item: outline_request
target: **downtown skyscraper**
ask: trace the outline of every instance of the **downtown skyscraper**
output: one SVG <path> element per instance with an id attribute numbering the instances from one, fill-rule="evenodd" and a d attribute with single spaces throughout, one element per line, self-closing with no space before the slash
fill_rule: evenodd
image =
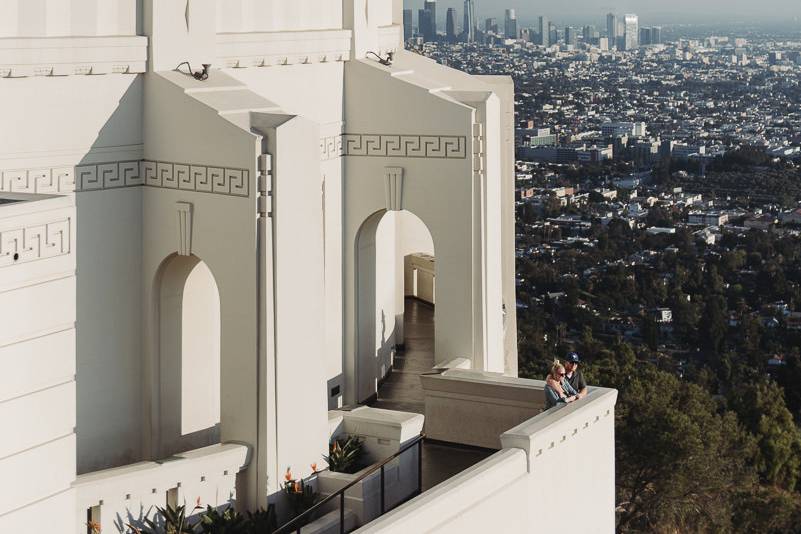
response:
<path id="1" fill-rule="evenodd" d="M 635 14 L 626 14 L 624 17 L 624 36 L 623 34 L 624 48 L 627 51 L 634 50 L 639 47 L 639 17 Z"/>
<path id="2" fill-rule="evenodd" d="M 607 16 L 607 35 L 610 48 L 616 47 L 618 39 L 618 20 L 616 15 L 610 12 Z"/>
<path id="3" fill-rule="evenodd" d="M 552 44 L 550 37 L 550 23 L 547 17 L 541 15 L 538 20 L 539 40 L 539 44 L 543 46 L 548 47 Z"/>
<path id="4" fill-rule="evenodd" d="M 505 33 L 505 37 L 509 39 L 515 39 L 518 37 L 517 22 L 516 13 L 514 9 L 505 9 L 505 22 L 504 27 Z"/>
<path id="5" fill-rule="evenodd" d="M 424 7 L 418 11 L 418 31 L 422 36 L 424 41 L 429 42 L 437 40 L 437 27 L 436 4 L 436 0 L 426 0 L 424 3 Z"/>
<path id="6" fill-rule="evenodd" d="M 456 24 L 456 8 L 448 8 L 446 14 L 446 38 L 447 42 L 453 43 L 457 41 Z"/>
<path id="7" fill-rule="evenodd" d="M 463 34 L 465 42 L 475 42 L 477 24 L 476 19 L 475 4 L 475 0 L 464 0 L 464 7 Z"/>
<path id="8" fill-rule="evenodd" d="M 413 11 L 410 9 L 404 9 L 403 13 L 404 35 L 404 41 L 408 41 L 412 38 L 414 34 L 413 19 Z"/>

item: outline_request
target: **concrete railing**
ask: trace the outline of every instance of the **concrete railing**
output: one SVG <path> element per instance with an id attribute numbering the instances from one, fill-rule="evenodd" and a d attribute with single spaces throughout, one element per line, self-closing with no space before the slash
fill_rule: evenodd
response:
<path id="1" fill-rule="evenodd" d="M 549 513 L 564 508 L 566 502 L 581 502 L 581 512 L 571 516 L 571 527 L 578 532 L 595 533 L 612 533 L 615 527 L 615 471 L 614 410 L 618 391 L 592 387 L 587 397 L 577 402 L 547 410 L 503 432 L 498 441 L 502 449 L 487 459 L 437 486 L 357 531 L 361 533 L 396 533 L 414 532 L 445 533 L 484 532 L 529 533 L 543 529 Z M 461 444 L 484 434 L 475 428 L 483 424 L 498 427 L 490 419 L 491 414 L 504 412 L 506 406 L 524 402 L 527 395 L 532 395 L 534 405 L 541 397 L 537 397 L 538 382 L 465 371 L 450 370 L 440 375 L 428 375 L 429 390 L 437 397 L 434 401 L 452 409 L 453 424 L 445 426 L 449 440 Z M 466 403 L 460 408 L 455 403 L 459 397 Z M 467 415 L 480 409 L 481 415 Z M 427 433 L 430 433 L 427 413 Z M 508 393 L 498 392 L 505 387 Z"/>
<path id="2" fill-rule="evenodd" d="M 430 439 L 495 449 L 501 448 L 500 435 L 507 430 L 539 414 L 545 406 L 544 382 L 510 377 L 497 373 L 480 372 L 466 369 L 450 368 L 439 374 L 421 375 L 425 401 L 425 433 Z"/>
<path id="3" fill-rule="evenodd" d="M 100 471 L 79 476 L 74 484 L 79 522 L 74 532 L 82 534 L 86 532 L 86 523 L 89 519 L 100 525 L 104 534 L 129 532 L 127 523 L 141 528 L 144 518 L 153 518 L 157 508 L 169 504 L 173 506 L 186 504 L 190 511 L 198 499 L 203 506 L 219 507 L 233 502 L 236 497 L 236 475 L 249 464 L 249 448 L 245 445 L 229 443 L 215 445 L 179 454 L 157 462 L 142 462 L 118 468 Z"/>

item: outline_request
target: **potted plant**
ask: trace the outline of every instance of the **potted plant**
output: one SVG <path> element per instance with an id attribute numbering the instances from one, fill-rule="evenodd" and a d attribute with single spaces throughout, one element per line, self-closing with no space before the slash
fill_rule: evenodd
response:
<path id="1" fill-rule="evenodd" d="M 329 468 L 318 473 L 318 488 L 323 498 L 333 494 L 354 482 L 359 481 L 345 492 L 346 507 L 354 513 L 358 525 L 366 524 L 381 515 L 381 474 L 378 470 L 359 480 L 376 462 L 382 459 L 380 455 L 367 450 L 364 440 L 357 436 L 345 436 L 333 439 L 329 445 L 329 456 L 324 456 Z M 389 505 L 393 487 L 399 477 L 399 461 L 394 461 L 386 465 L 384 470 L 386 495 L 387 499 L 385 504 Z M 326 512 L 335 507 L 331 505 Z"/>
<path id="2" fill-rule="evenodd" d="M 335 439 L 329 446 L 329 455 L 323 457 L 328 464 L 328 468 L 331 472 L 352 474 L 361 469 L 363 461 L 364 451 L 363 441 L 355 436 L 350 436 L 344 439 Z"/>
<path id="3" fill-rule="evenodd" d="M 294 517 L 298 516 L 313 506 L 317 501 L 319 495 L 312 486 L 308 484 L 302 479 L 295 480 L 291 473 L 291 469 L 287 468 L 285 475 L 285 481 L 283 486 L 284 492 L 287 497 Z"/>

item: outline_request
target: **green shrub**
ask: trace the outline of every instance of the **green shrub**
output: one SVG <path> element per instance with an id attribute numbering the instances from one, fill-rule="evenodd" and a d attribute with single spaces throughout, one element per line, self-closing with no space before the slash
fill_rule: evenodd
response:
<path id="1" fill-rule="evenodd" d="M 207 506 L 206 510 L 200 514 L 194 525 L 190 524 L 187 519 L 185 506 L 157 508 L 157 515 L 163 519 L 163 526 L 158 525 L 156 519 L 145 519 L 146 529 L 140 529 L 129 524 L 130 534 L 270 534 L 277 529 L 277 519 L 274 505 L 270 504 L 266 511 L 248 512 L 246 516 L 238 513 L 230 506 L 220 510 Z M 200 508 L 199 503 L 192 511 Z"/>

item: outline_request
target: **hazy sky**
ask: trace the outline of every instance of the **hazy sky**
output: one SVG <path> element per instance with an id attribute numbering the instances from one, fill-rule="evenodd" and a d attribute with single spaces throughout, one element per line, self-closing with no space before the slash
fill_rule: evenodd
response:
<path id="1" fill-rule="evenodd" d="M 538 15 L 545 15 L 557 22 L 579 20 L 600 25 L 607 12 L 637 13 L 645 24 L 666 24 L 680 22 L 694 22 L 709 23 L 731 21 L 769 20 L 774 21 L 795 22 L 801 31 L 801 0 L 560 0 L 476 0 L 478 19 L 490 17 L 503 18 L 504 8 L 515 8 L 522 23 L 531 23 Z M 461 18 L 464 0 L 437 0 L 439 20 L 443 21 L 446 8 L 455 7 Z M 404 0 L 406 8 L 414 9 L 416 22 L 416 10 L 422 7 L 424 0 Z"/>

